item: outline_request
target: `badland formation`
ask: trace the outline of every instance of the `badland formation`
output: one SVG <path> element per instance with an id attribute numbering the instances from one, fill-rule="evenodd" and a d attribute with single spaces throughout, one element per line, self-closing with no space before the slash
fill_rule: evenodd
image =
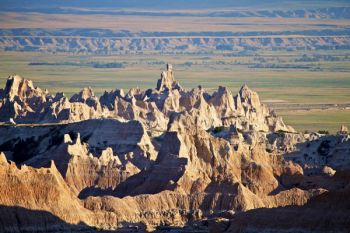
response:
<path id="1" fill-rule="evenodd" d="M 169 64 L 158 81 L 155 89 L 142 90 L 134 88 L 127 91 L 116 89 L 97 97 L 89 86 L 70 98 L 61 93 L 54 94 L 34 86 L 33 82 L 16 75 L 9 77 L 4 89 L 0 89 L 0 207 L 0 232 L 48 232 L 69 231 L 92 232 L 100 230 L 129 232 L 133 231 L 214 232 L 350 232 L 350 142 L 347 128 L 343 125 L 337 135 L 324 135 L 316 133 L 300 133 L 284 123 L 271 108 L 261 103 L 258 95 L 245 84 L 235 96 L 225 87 L 220 86 L 215 92 L 210 93 L 200 86 L 191 90 L 186 90 L 175 80 L 173 67 Z"/>

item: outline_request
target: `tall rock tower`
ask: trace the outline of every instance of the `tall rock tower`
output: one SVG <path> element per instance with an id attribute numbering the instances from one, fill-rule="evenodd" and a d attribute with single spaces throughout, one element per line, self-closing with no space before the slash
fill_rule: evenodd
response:
<path id="1" fill-rule="evenodd" d="M 155 88 L 159 91 L 162 91 L 176 89 L 181 89 L 181 87 L 178 82 L 175 81 L 173 71 L 173 67 L 171 64 L 167 64 L 167 70 L 162 72 L 161 74 L 161 78 L 158 80 L 157 84 L 157 88 Z"/>

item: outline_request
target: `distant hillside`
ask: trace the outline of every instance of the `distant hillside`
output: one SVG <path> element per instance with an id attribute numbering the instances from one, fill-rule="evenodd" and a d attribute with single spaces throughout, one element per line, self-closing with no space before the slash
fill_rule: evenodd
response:
<path id="1" fill-rule="evenodd" d="M 350 19 L 350 7 L 330 7 L 310 9 L 265 9 L 261 10 L 257 9 L 239 10 L 235 9 L 225 10 L 216 9 L 197 11 L 174 10 L 170 11 L 148 10 L 118 10 L 118 8 L 106 9 L 98 9 L 92 8 L 88 9 L 59 7 L 37 8 L 18 7 L 14 8 L 8 7 L 8 11 L 15 12 L 37 12 L 49 14 L 62 14 L 85 15 L 95 15 L 97 14 L 102 15 L 125 16 L 149 16 L 194 17 L 229 17 L 233 18 L 240 17 L 252 17 L 275 18 L 298 18 L 321 19 Z"/>
<path id="2" fill-rule="evenodd" d="M 341 31 L 346 35 L 332 35 L 332 31 L 325 31 L 324 35 L 321 31 L 316 31 L 302 32 L 305 34 L 315 34 L 312 36 L 287 36 L 281 35 L 271 36 L 263 32 L 257 33 L 249 32 L 256 36 L 237 36 L 245 33 L 231 34 L 227 32 L 193 33 L 183 33 L 171 32 L 173 33 L 150 32 L 140 33 L 141 37 L 129 32 L 112 32 L 105 30 L 106 33 L 101 33 L 97 30 L 70 30 L 73 36 L 69 36 L 69 31 L 46 31 L 42 29 L 39 37 L 35 32 L 28 30 L 25 36 L 18 36 L 14 35 L 8 36 L 0 36 L 0 51 L 42 52 L 51 53 L 99 54 L 123 54 L 133 52 L 141 53 L 144 52 L 169 53 L 194 54 L 206 54 L 221 51 L 242 51 L 275 50 L 292 51 L 319 50 L 350 49 L 350 42 L 349 31 Z M 7 32 L 16 34 L 16 31 L 4 31 L 0 30 L 0 35 Z M 82 33 L 83 37 L 75 36 Z M 331 36 L 325 36 L 327 32 Z M 118 37 L 113 37 L 113 35 L 118 35 Z M 292 31 L 288 34 L 294 34 Z M 105 38 L 103 34 L 107 35 Z"/>
<path id="3" fill-rule="evenodd" d="M 166 0 L 112 0 L 77 0 L 73 1 L 63 0 L 39 0 L 35 1 L 19 0 L 0 0 L 0 51 L 43 52 L 55 53 L 122 54 L 131 52 L 140 53 L 144 52 L 196 54 L 209 53 L 217 51 L 237 51 L 278 50 L 297 51 L 322 49 L 331 50 L 349 49 L 350 31 L 350 1 L 312 1 L 270 0 L 265 1 L 251 0 L 178 0 L 174 1 Z"/>

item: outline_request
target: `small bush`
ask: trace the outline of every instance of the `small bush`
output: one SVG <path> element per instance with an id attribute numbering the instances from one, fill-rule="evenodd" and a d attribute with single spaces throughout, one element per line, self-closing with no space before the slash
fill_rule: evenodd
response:
<path id="1" fill-rule="evenodd" d="M 319 130 L 318 133 L 320 134 L 324 134 L 328 135 L 329 133 L 329 131 L 325 130 Z"/>
<path id="2" fill-rule="evenodd" d="M 215 127 L 213 131 L 214 134 L 215 132 L 215 134 L 223 131 L 225 128 L 224 126 L 218 126 L 220 127 Z"/>

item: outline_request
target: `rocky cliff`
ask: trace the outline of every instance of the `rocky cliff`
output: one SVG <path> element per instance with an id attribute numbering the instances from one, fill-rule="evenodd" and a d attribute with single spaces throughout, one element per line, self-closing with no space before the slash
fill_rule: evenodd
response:
<path id="1" fill-rule="evenodd" d="M 183 89 L 175 79 L 172 66 L 168 65 L 166 71 L 162 72 L 161 77 L 158 81 L 156 89 L 141 90 L 137 89 L 131 89 L 126 93 L 122 90 L 117 89 L 109 93 L 105 92 L 100 98 L 96 97 L 90 87 L 85 88 L 79 93 L 74 95 L 69 99 L 61 93 L 51 95 L 47 90 L 43 91 L 39 88 L 35 88 L 32 82 L 15 75 L 8 78 L 5 89 L 1 90 L 0 111 L 0 120 L 4 122 L 29 123 L 68 123 L 92 119 L 113 118 L 123 120 L 139 120 L 149 129 L 160 131 L 165 131 L 168 126 L 169 120 L 179 114 L 187 114 L 201 118 L 199 123 L 205 130 L 216 127 L 234 125 L 239 129 L 244 130 L 279 131 L 294 132 L 293 128 L 284 124 L 281 118 L 277 117 L 273 110 L 260 103 L 259 96 L 245 85 L 241 89 L 235 97 L 227 88 L 219 87 L 217 91 L 212 94 L 199 87 L 188 91 Z"/>
<path id="2" fill-rule="evenodd" d="M 79 229 L 89 231 L 100 229 L 120 229 L 146 231 L 169 227 L 209 230 L 213 232 L 253 232 L 263 226 L 269 231 L 276 232 L 292 228 L 302 231 L 329 231 L 327 224 L 317 223 L 319 217 L 307 217 L 312 224 L 308 225 L 300 219 L 297 223 L 279 224 L 266 220 L 265 212 L 273 219 L 279 217 L 284 220 L 303 211 L 316 212 L 324 207 L 318 205 L 320 199 L 332 206 L 335 196 L 348 190 L 349 153 L 350 142 L 346 127 L 342 126 L 338 135 L 298 134 L 292 127 L 285 125 L 272 109 L 261 103 L 258 94 L 244 85 L 235 96 L 226 87 L 220 87 L 212 94 L 200 87 L 187 91 L 176 82 L 172 66 L 168 65 L 167 70 L 162 73 L 156 88 L 147 90 L 132 89 L 127 92 L 117 89 L 97 98 L 89 86 L 69 99 L 62 94 L 53 95 L 36 87 L 29 81 L 17 76 L 9 77 L 5 89 L 1 90 L 0 117 L 6 123 L 0 126 L 0 148 L 2 152 L 0 166 L 0 197 L 1 212 L 9 211 L 14 218 L 0 214 L 1 230 L 13 232 L 46 230 L 57 231 L 55 227 L 49 229 L 47 224 L 52 223 L 64 229 Z M 337 230 L 347 232 L 349 220 L 336 221 L 327 214 L 325 220 L 337 225 Z M 339 208 L 337 216 L 349 216 L 348 208 Z M 344 205 L 349 202 L 343 198 Z"/>
<path id="3" fill-rule="evenodd" d="M 332 50 L 336 48 L 349 48 L 349 30 L 331 29 L 326 30 L 286 31 L 285 34 L 278 31 L 276 35 L 272 32 L 233 32 L 229 31 L 219 32 L 195 32 L 191 33 L 183 32 L 172 32 L 168 33 L 160 32 L 150 32 L 145 36 L 129 33 L 132 37 L 127 36 L 123 37 L 108 34 L 103 37 L 104 31 L 100 31 L 96 37 L 96 29 L 88 31 L 82 35 L 78 33 L 72 35 L 56 36 L 48 35 L 44 36 L 40 33 L 46 29 L 41 29 L 39 32 L 27 33 L 35 35 L 14 36 L 10 35 L 0 36 L 0 51 L 43 52 L 49 53 L 104 54 L 121 54 L 145 52 L 162 53 L 184 53 L 191 54 L 196 53 L 200 54 L 204 52 L 211 53 L 217 51 L 233 51 L 234 47 L 245 51 L 268 50 L 296 50 L 298 51 L 324 49 Z M 86 34 L 91 34 L 91 36 L 86 36 Z M 79 29 L 82 31 L 87 29 Z M 47 34 L 51 33 L 46 31 Z"/>

